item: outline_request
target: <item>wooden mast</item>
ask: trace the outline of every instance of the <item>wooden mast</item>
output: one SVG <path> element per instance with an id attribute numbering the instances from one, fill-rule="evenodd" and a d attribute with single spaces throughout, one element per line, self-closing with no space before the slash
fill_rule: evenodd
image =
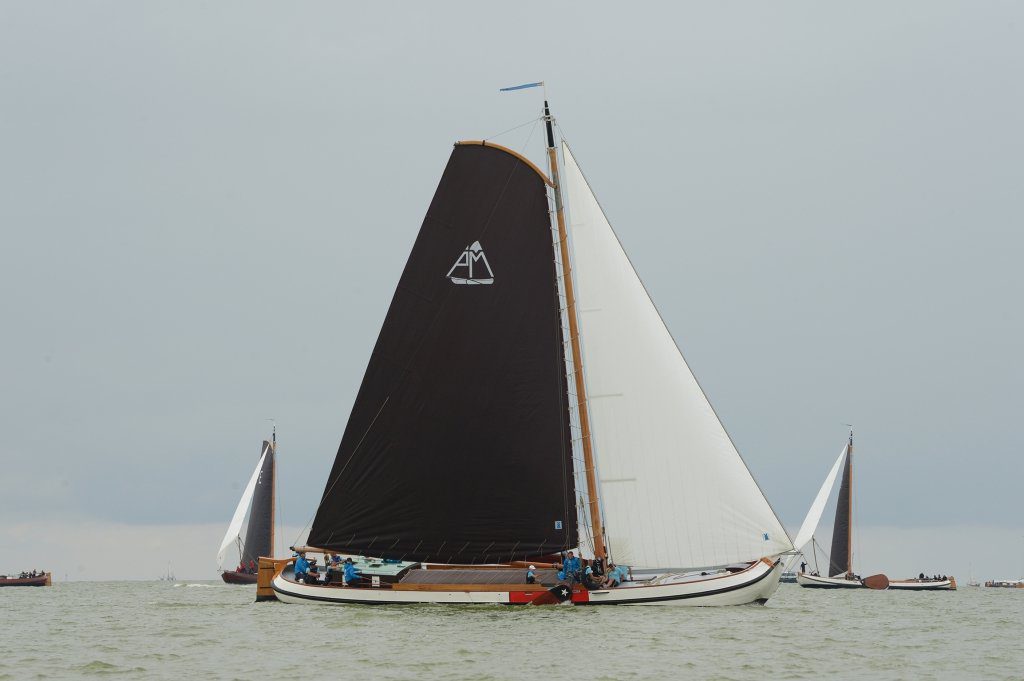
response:
<path id="1" fill-rule="evenodd" d="M 276 424 L 274 424 L 272 431 L 272 440 L 270 450 L 272 456 L 271 485 L 270 524 L 270 557 L 273 558 L 275 551 L 275 524 L 276 502 Z"/>
<path id="2" fill-rule="evenodd" d="M 589 508 L 592 525 L 595 557 L 604 560 L 607 555 L 604 534 L 604 527 L 599 505 L 598 486 L 591 437 L 577 316 L 566 229 L 556 149 L 554 142 L 553 121 L 547 100 L 544 100 L 544 115 L 547 137 L 547 149 L 551 179 L 554 188 L 555 206 L 563 279 L 565 289 L 570 340 L 584 461 L 589 502 Z"/>

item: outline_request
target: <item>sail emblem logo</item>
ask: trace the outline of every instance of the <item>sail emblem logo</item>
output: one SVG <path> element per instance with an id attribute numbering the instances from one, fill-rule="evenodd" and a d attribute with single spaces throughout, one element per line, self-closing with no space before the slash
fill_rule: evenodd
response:
<path id="1" fill-rule="evenodd" d="M 455 284 L 462 285 L 488 285 L 494 283 L 494 276 L 488 261 L 479 241 L 475 241 L 462 252 L 446 276 Z"/>

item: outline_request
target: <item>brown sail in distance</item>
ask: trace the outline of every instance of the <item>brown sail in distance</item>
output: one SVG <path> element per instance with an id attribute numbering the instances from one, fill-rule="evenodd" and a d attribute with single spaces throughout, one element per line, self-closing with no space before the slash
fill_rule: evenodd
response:
<path id="1" fill-rule="evenodd" d="M 851 432 L 847 448 L 841 484 L 837 502 L 830 554 L 829 576 L 844 575 L 852 571 L 852 547 L 851 542 L 852 520 L 852 500 L 851 496 L 853 436 Z"/>
<path id="2" fill-rule="evenodd" d="M 251 503 L 246 533 L 241 552 L 241 562 L 247 566 L 252 562 L 258 564 L 259 556 L 273 556 L 273 531 L 275 455 L 275 447 L 271 442 L 263 441 L 261 455 L 265 454 Z"/>
<path id="3" fill-rule="evenodd" d="M 511 150 L 480 142 L 456 144 L 425 217 L 376 342 L 306 544 L 344 553 L 444 563 L 492 563 L 546 554 L 577 544 L 566 370 L 546 179 L 533 165 Z"/>

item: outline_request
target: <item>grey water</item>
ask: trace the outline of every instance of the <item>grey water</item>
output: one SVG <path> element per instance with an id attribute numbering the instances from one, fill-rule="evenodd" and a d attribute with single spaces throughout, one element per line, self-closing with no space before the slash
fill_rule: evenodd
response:
<path id="1" fill-rule="evenodd" d="M 210 582 L 55 583 L 51 588 L 0 588 L 0 679 L 72 679 L 110 676 L 121 679 L 251 679 L 255 678 L 380 679 L 678 679 L 1012 679 L 1024 679 L 1024 590 L 961 587 L 953 593 L 827 592 L 783 584 L 766 606 L 715 608 L 670 607 L 350 606 L 254 603 L 254 588 Z"/>

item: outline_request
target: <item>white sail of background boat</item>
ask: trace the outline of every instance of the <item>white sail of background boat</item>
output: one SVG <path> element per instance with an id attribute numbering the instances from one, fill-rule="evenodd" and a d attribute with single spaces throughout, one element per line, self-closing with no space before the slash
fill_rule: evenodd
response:
<path id="1" fill-rule="evenodd" d="M 261 556 L 271 556 L 273 551 L 276 455 L 276 428 L 270 441 L 263 441 L 259 460 L 240 498 L 218 551 L 217 564 L 223 580 L 232 584 L 256 584 L 256 564 Z M 245 570 L 234 569 L 224 570 L 224 562 L 228 549 L 233 545 L 237 546 L 240 566 L 244 566 Z M 244 542 L 242 538 L 242 525 L 247 515 L 248 521 Z"/>
<path id="2" fill-rule="evenodd" d="M 562 145 L 566 176 L 562 183 L 551 115 L 544 105 L 550 178 L 521 154 L 489 142 L 457 142 L 407 263 L 366 372 L 308 538 L 308 550 L 381 558 L 360 563 L 371 585 L 355 588 L 298 579 L 282 560 L 271 583 L 278 600 L 295 603 L 537 603 L 567 600 L 577 604 L 656 604 L 726 605 L 766 601 L 778 587 L 780 555 L 792 549 L 790 539 L 745 465 L 682 356 L 612 230 L 568 146 Z M 560 580 L 551 564 L 569 548 L 609 562 L 660 573 L 613 588 L 587 588 Z M 452 274 L 452 261 L 466 270 L 486 253 L 486 273 Z M 562 191 L 570 213 L 574 254 L 570 257 Z M 526 584 L 525 567 L 538 564 L 538 584 Z M 398 560 L 414 563 L 395 573 Z"/>
<path id="3" fill-rule="evenodd" d="M 801 587 L 823 589 L 855 589 L 868 588 L 878 590 L 956 590 L 956 583 L 954 578 L 928 579 L 922 574 L 919 579 L 899 580 L 890 580 L 882 573 L 861 579 L 853 570 L 852 549 L 852 477 L 853 433 L 851 429 L 848 441 L 826 477 L 808 512 L 794 540 L 794 545 L 799 551 L 812 539 L 841 467 L 843 474 L 837 502 L 828 571 L 826 575 L 801 571 L 795 578 Z"/>

